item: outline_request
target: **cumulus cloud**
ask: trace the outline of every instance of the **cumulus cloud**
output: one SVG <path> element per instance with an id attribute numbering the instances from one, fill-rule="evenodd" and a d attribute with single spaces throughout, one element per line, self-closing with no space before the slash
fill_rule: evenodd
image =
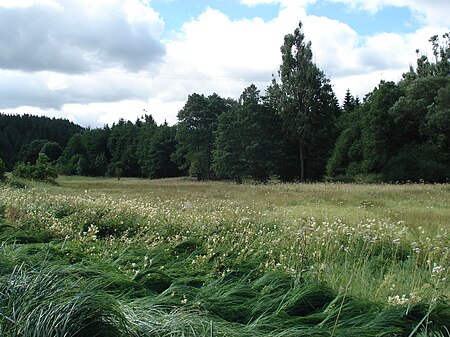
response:
<path id="1" fill-rule="evenodd" d="M 200 16 L 184 24 L 180 33 L 167 43 L 167 57 L 160 69 L 161 74 L 175 73 L 178 78 L 170 79 L 165 79 L 165 85 L 174 88 L 168 91 L 173 99 L 186 99 L 188 93 L 198 92 L 209 94 L 216 92 L 223 96 L 237 98 L 245 87 L 253 82 L 263 88 L 269 84 L 272 75 L 277 73 L 280 60 L 280 48 L 285 34 L 294 30 L 300 19 L 306 17 L 306 12 L 300 8 L 280 11 L 279 15 L 273 20 L 266 22 L 259 18 L 249 19 L 232 20 L 225 14 L 215 9 L 207 8 Z"/>
<path id="2" fill-rule="evenodd" d="M 304 21 L 304 30 L 307 39 L 312 41 L 312 47 L 314 56 L 316 61 L 321 68 L 333 78 L 347 77 L 358 74 L 365 74 L 376 71 L 381 71 L 389 69 L 401 69 L 405 70 L 405 59 L 408 63 L 410 53 L 412 50 L 410 45 L 408 45 L 407 36 L 394 33 L 382 33 L 372 36 L 361 36 L 353 29 L 344 23 L 324 17 L 308 16 Z M 326 27 L 326 29 L 320 29 L 320 27 Z"/>
<path id="3" fill-rule="evenodd" d="M 56 3 L 51 1 L 39 1 L 32 3 L 28 1 L 18 1 L 15 6 L 5 6 L 6 2 L 0 3 L 0 42 L 2 49 L 0 56 L 0 68 L 33 71 L 49 70 L 70 73 L 77 73 L 112 67 L 119 67 L 132 71 L 142 70 L 152 63 L 160 61 L 164 54 L 164 47 L 158 38 L 164 26 L 157 13 L 137 0 L 120 1 L 116 0 L 107 1 L 61 0 Z"/>
<path id="4" fill-rule="evenodd" d="M 96 73 L 71 75 L 49 72 L 40 72 L 32 74 L 7 70 L 8 71 L 0 71 L 0 109 L 10 109 L 25 105 L 39 107 L 45 109 L 61 109 L 64 104 L 74 103 L 83 104 L 99 102 L 115 102 L 127 99 L 145 99 L 153 93 L 148 78 L 135 73 L 127 74 L 120 71 L 115 72 L 111 70 Z"/>
<path id="5" fill-rule="evenodd" d="M 194 79 L 184 85 L 178 80 L 178 100 L 183 96 L 183 92 L 191 93 L 195 91 L 209 93 L 216 91 L 221 94 L 238 97 L 243 88 L 254 81 L 263 91 L 269 83 L 271 74 L 276 74 L 281 61 L 280 47 L 283 42 L 284 35 L 292 32 L 302 20 L 306 39 L 311 41 L 315 61 L 331 80 L 338 98 L 342 99 L 348 87 L 356 95 L 362 97 L 374 88 L 382 79 L 397 81 L 401 79 L 401 74 L 409 69 L 409 65 L 415 64 L 415 48 L 427 50 L 429 37 L 443 30 L 438 27 L 428 27 L 409 34 L 381 33 L 371 36 L 362 35 L 345 23 L 325 17 L 309 15 L 301 5 L 283 7 L 276 18 L 270 21 L 264 21 L 260 19 L 244 20 L 232 20 L 223 13 L 213 9 L 208 9 L 199 17 L 184 25 L 181 33 L 167 45 L 168 56 L 165 67 L 178 69 L 181 74 L 203 74 L 211 78 L 210 84 Z M 243 80 L 227 83 L 223 80 L 233 76 Z"/>
<path id="6" fill-rule="evenodd" d="M 164 24 L 158 14 L 141 0 L 112 0 L 104 1 L 82 0 L 0 0 L 0 110 L 9 113 L 29 113 L 65 117 L 85 126 L 99 126 L 116 122 L 121 118 L 133 120 L 147 111 L 161 124 L 164 120 L 174 125 L 177 113 L 183 106 L 189 94 L 196 92 L 208 95 L 215 92 L 224 97 L 237 98 L 245 87 L 253 82 L 263 91 L 277 71 L 281 61 L 280 49 L 285 35 L 294 31 L 299 21 L 303 21 L 306 38 L 311 41 L 315 61 L 331 80 L 338 98 L 342 100 L 347 88 L 360 97 L 372 90 L 381 79 L 397 81 L 415 60 L 415 48 L 427 50 L 429 37 L 448 30 L 448 25 L 427 25 L 413 33 L 401 34 L 387 32 L 368 36 L 361 35 L 347 24 L 329 18 L 309 15 L 305 6 L 317 0 L 241 0 L 242 4 L 252 6 L 262 3 L 279 3 L 280 7 L 276 18 L 265 21 L 259 18 L 234 20 L 217 9 L 207 8 L 198 16 L 183 24 L 179 31 L 161 40 Z M 394 5 L 402 1 L 419 10 L 419 0 L 391 0 Z M 356 0 L 359 10 L 372 10 L 369 1 Z M 377 6 L 385 6 L 384 0 L 375 0 Z M 327 0 L 346 3 L 347 0 Z"/>
<path id="7" fill-rule="evenodd" d="M 282 39 L 284 29 L 275 22 L 267 23 L 260 19 L 231 21 L 226 15 L 219 11 L 209 8 L 195 20 L 185 24 L 180 35 L 167 45 L 169 63 L 185 65 L 199 73 L 220 79 L 229 76 L 248 78 L 267 76 L 267 64 L 276 65 L 279 57 L 279 48 L 264 42 Z"/>
<path id="8" fill-rule="evenodd" d="M 35 114 L 54 115 L 57 110 L 63 115 L 83 124 L 100 125 L 99 115 L 90 110 L 92 104 L 141 100 L 140 106 L 158 88 L 152 88 L 147 73 L 153 71 L 163 59 L 165 54 L 164 44 L 160 39 L 164 26 L 159 14 L 139 0 L 117 0 L 99 1 L 77 0 L 18 0 L 14 1 L 0 0 L 0 44 L 3 48 L 0 52 L 0 109 L 5 112 L 14 113 L 31 112 Z M 77 112 L 67 110 L 68 106 L 77 106 Z M 99 122 L 93 123 L 94 116 Z M 89 115 L 82 112 L 90 111 Z"/>
<path id="9" fill-rule="evenodd" d="M 309 16 L 305 22 L 305 36 L 312 41 L 312 48 L 315 60 L 319 66 L 331 80 L 337 97 L 342 100 L 348 88 L 353 94 L 361 97 L 373 90 L 381 80 L 400 81 L 403 72 L 408 71 L 410 65 L 415 66 L 416 58 L 415 50 L 418 48 L 425 51 L 429 49 L 428 38 L 437 32 L 432 28 L 425 28 L 409 34 L 381 33 L 371 36 L 362 36 L 348 26 L 337 21 L 319 17 Z M 327 27 L 327 32 L 319 31 L 317 27 Z"/>

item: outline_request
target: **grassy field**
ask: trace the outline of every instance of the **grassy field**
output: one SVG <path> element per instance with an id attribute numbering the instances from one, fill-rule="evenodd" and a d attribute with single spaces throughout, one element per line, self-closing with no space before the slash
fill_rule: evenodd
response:
<path id="1" fill-rule="evenodd" d="M 33 183 L 0 185 L 0 336 L 407 336 L 450 337 L 450 185 L 267 184 L 259 185 L 174 180 L 102 179 L 59 177 L 57 186 Z"/>

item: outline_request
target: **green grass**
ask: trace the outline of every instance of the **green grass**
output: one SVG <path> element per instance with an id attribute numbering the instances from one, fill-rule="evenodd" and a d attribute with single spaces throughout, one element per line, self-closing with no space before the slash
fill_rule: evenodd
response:
<path id="1" fill-rule="evenodd" d="M 450 265 L 450 185 L 412 185 L 294 184 L 240 185 L 218 182 L 196 182 L 184 179 L 151 180 L 60 177 L 57 185 L 0 186 L 0 336 L 400 336 L 450 336 L 450 285 L 448 281 Z"/>

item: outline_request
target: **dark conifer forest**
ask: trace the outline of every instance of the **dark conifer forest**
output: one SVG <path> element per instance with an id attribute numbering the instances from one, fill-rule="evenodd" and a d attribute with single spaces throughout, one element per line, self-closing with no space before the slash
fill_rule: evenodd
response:
<path id="1" fill-rule="evenodd" d="M 58 159 L 69 140 L 72 136 L 83 131 L 82 127 L 66 120 L 35 116 L 31 115 L 7 115 L 0 112 L 0 157 L 10 171 L 18 162 L 36 162 L 39 152 L 45 152 L 54 162 Z"/>
<path id="2" fill-rule="evenodd" d="M 310 43 L 305 39 L 301 22 L 294 33 L 286 35 L 281 50 L 281 63 L 278 74 L 263 93 L 253 84 L 245 88 L 238 99 L 225 98 L 215 94 L 208 96 L 197 93 L 191 94 L 178 114 L 178 124 L 157 124 L 151 116 L 145 115 L 133 122 L 121 120 L 111 126 L 87 130 L 66 120 L 26 115 L 21 116 L 0 114 L 0 157 L 8 171 L 20 163 L 35 163 L 40 153 L 44 153 L 60 174 L 71 175 L 157 178 L 175 177 L 190 174 L 201 179 L 224 179 L 239 182 L 249 178 L 263 183 L 273 177 L 286 181 L 403 182 L 448 182 L 450 178 L 450 35 L 433 36 L 430 40 L 434 54 L 431 59 L 418 53 L 417 65 L 411 66 L 397 83 L 383 81 L 363 98 L 355 97 L 349 90 L 341 102 L 334 94 L 330 81 L 314 62 Z"/>

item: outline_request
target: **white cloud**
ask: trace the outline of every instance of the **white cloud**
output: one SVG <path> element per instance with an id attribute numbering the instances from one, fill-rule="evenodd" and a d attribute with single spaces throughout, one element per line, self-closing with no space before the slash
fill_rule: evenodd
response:
<path id="1" fill-rule="evenodd" d="M 216 10 L 208 9 L 196 20 L 185 24 L 181 33 L 175 40 L 168 43 L 167 48 L 169 64 L 179 64 L 189 68 L 196 73 L 219 79 L 229 76 L 234 77 L 252 77 L 256 74 L 266 75 L 267 64 L 276 65 L 279 57 L 278 48 L 265 42 L 283 38 L 283 28 L 275 23 L 266 23 L 260 19 L 232 21 L 224 14 Z"/>
<path id="2" fill-rule="evenodd" d="M 102 1 L 80 0 L 61 0 L 57 1 L 45 0 L 0 0 L 0 44 L 2 48 L 0 55 L 0 109 L 5 112 L 20 113 L 24 111 L 52 115 L 59 111 L 63 115 L 83 124 L 97 125 L 102 122 L 94 111 L 85 107 L 106 102 L 120 102 L 128 100 L 141 100 L 145 102 L 153 93 L 147 73 L 154 70 L 164 57 L 165 52 L 164 43 L 159 39 L 165 25 L 157 13 L 139 0 L 114 0 Z M 67 107 L 75 104 L 80 110 L 68 112 Z M 82 111 L 91 111 L 87 115 Z"/>
<path id="3" fill-rule="evenodd" d="M 159 62 L 164 53 L 164 48 L 158 38 L 163 29 L 163 23 L 156 12 L 137 0 L 88 1 L 84 0 L 60 0 L 57 7 L 52 1 L 36 1 L 32 6 L 0 7 L 0 42 L 2 49 L 0 56 L 0 67 L 4 69 L 17 69 L 27 71 L 36 71 L 49 70 L 70 73 L 76 73 L 112 67 L 121 67 L 128 70 L 137 71 L 146 68 L 149 64 Z M 24 1 L 20 5 L 30 4 Z"/>
<path id="4" fill-rule="evenodd" d="M 10 109 L 25 105 L 45 108 L 61 109 L 64 104 L 74 103 L 85 104 L 96 102 L 112 102 L 127 99 L 147 99 L 149 95 L 155 94 L 147 76 L 134 73 L 127 74 L 122 71 L 106 70 L 108 71 L 70 75 L 51 72 L 30 73 L 11 71 L 0 71 L 0 109 Z"/>
<path id="5" fill-rule="evenodd" d="M 7 0 L 0 0 L 0 7 L 7 8 L 25 8 L 34 6 L 39 5 L 51 6 L 57 8 L 61 7 L 60 6 L 56 0 L 13 0 L 15 1 Z"/>
<path id="6" fill-rule="evenodd" d="M 309 15 L 299 6 L 292 7 L 288 6 L 280 10 L 278 17 L 271 21 L 265 22 L 259 19 L 232 21 L 224 14 L 216 10 L 209 9 L 196 19 L 184 25 L 182 33 L 175 40 L 168 43 L 167 48 L 168 57 L 165 67 L 175 67 L 182 74 L 203 74 L 211 77 L 211 83 L 204 83 L 194 78 L 189 88 L 182 85 L 178 88 L 180 98 L 184 89 L 188 94 L 197 91 L 209 94 L 214 91 L 226 96 L 238 97 L 244 87 L 258 79 L 264 79 L 258 84 L 263 91 L 270 81 L 270 75 L 277 72 L 281 59 L 280 48 L 285 34 L 292 33 L 301 19 L 307 40 L 311 40 L 315 60 L 328 77 L 330 77 L 339 100 L 343 99 L 346 89 L 350 88 L 354 94 L 362 97 L 373 89 L 382 79 L 397 81 L 401 79 L 401 74 L 407 71 L 410 65 L 415 65 L 415 48 L 428 49 L 428 39 L 431 35 L 446 31 L 441 27 L 427 27 L 410 34 L 382 33 L 371 36 L 362 36 L 347 24 L 328 18 Z M 235 76 L 243 80 L 224 84 L 221 80 Z"/>
<path id="7" fill-rule="evenodd" d="M 306 17 L 304 10 L 300 8 L 293 10 L 282 10 L 274 20 L 266 22 L 259 18 L 238 20 L 233 21 L 220 11 L 208 8 L 197 18 L 184 24 L 180 33 L 166 45 L 167 55 L 165 62 L 160 69 L 160 75 L 174 74 L 174 78 L 164 78 L 160 81 L 170 88 L 166 92 L 175 99 L 186 99 L 188 94 L 195 92 L 210 94 L 216 92 L 223 96 L 237 98 L 245 87 L 254 82 L 264 89 L 270 82 L 272 74 L 276 74 L 280 60 L 280 48 L 285 34 L 294 30 L 300 18 Z"/>
<path id="8" fill-rule="evenodd" d="M 347 88 L 361 98 L 375 87 L 381 79 L 397 81 L 410 65 L 415 63 L 415 49 L 429 50 L 428 41 L 430 36 L 448 31 L 448 25 L 428 25 L 410 34 L 381 33 L 373 36 L 363 36 L 346 24 L 329 18 L 308 15 L 304 6 L 308 1 L 272 0 L 241 0 L 248 6 L 263 2 L 279 3 L 281 7 L 277 17 L 269 22 L 258 18 L 233 20 L 218 10 L 207 8 L 202 14 L 183 25 L 179 32 L 166 41 L 159 40 L 163 29 L 163 21 L 156 12 L 138 0 L 117 0 L 103 1 L 81 0 L 62 0 L 57 3 L 51 0 L 23 1 L 13 8 L 4 6 L 10 1 L 0 0 L 0 41 L 5 47 L 0 54 L 0 110 L 9 113 L 27 113 L 66 117 L 85 126 L 99 126 L 116 122 L 121 118 L 133 120 L 142 115 L 144 108 L 159 124 L 166 120 L 173 125 L 188 95 L 195 92 L 207 95 L 217 92 L 220 96 L 237 98 L 245 87 L 253 82 L 263 91 L 270 82 L 272 74 L 277 72 L 281 59 L 280 49 L 285 35 L 294 31 L 299 21 L 303 21 L 306 38 L 311 41 L 315 60 L 332 82 L 338 98 L 342 100 Z M 357 0 L 357 6 L 370 10 L 369 1 Z M 376 5 L 384 6 L 384 0 L 375 0 Z M 420 6 L 419 1 L 410 0 L 411 7 L 417 1 L 416 8 Z M 408 0 L 391 0 L 394 4 L 398 2 Z"/>

